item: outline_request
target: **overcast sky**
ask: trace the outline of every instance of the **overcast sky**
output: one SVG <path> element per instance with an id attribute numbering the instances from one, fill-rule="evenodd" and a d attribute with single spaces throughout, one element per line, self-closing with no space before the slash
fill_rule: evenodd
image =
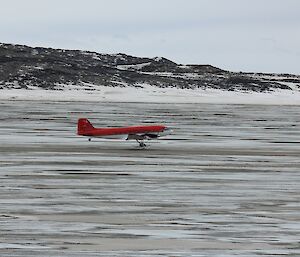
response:
<path id="1" fill-rule="evenodd" d="M 246 71 L 292 73 L 300 74 L 300 0 L 294 0 L 8 0 L 0 0 L 1 7 L 0 24 L 0 42 L 59 48 L 88 50 L 103 53 L 124 53 L 136 56 L 151 57 L 162 56 L 181 64 L 209 64 L 232 71 Z"/>

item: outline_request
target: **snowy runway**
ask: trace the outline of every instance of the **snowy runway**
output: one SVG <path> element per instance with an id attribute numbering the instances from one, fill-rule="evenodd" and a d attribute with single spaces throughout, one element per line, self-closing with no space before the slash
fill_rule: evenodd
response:
<path id="1" fill-rule="evenodd" d="M 299 240 L 300 184 L 300 106 L 292 106 L 185 104 L 54 102 L 2 101 L 0 119 L 0 256 L 205 256 L 300 256 Z M 76 122 L 78 117 L 87 117 L 98 127 L 161 123 L 174 128 L 174 134 L 160 141 L 151 141 L 149 149 L 139 150 L 135 142 L 95 140 L 89 143 L 85 138 L 76 136 Z"/>

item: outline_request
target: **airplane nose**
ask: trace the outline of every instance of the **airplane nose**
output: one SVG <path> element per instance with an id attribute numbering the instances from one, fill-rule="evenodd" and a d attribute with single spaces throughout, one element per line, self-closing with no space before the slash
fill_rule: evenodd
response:
<path id="1" fill-rule="evenodd" d="M 163 135 L 169 135 L 173 133 L 173 130 L 170 128 L 166 127 L 163 131 Z"/>

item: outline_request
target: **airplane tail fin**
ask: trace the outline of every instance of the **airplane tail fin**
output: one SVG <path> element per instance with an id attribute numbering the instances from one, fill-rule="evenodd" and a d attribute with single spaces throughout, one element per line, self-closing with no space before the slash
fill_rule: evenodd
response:
<path id="1" fill-rule="evenodd" d="M 80 118 L 79 120 L 78 118 L 77 130 L 77 134 L 80 135 L 84 135 L 91 130 L 94 129 L 93 125 L 90 123 L 88 119 L 84 118 Z"/>

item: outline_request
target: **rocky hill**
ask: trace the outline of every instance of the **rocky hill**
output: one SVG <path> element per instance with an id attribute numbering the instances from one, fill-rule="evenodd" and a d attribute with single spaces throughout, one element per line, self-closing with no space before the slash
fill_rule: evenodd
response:
<path id="1" fill-rule="evenodd" d="M 75 85 L 85 90 L 95 90 L 96 86 L 120 87 L 143 87 L 144 84 L 160 87 L 195 88 L 210 88 L 234 91 L 253 91 L 260 92 L 271 91 L 275 89 L 300 90 L 300 76 L 287 74 L 239 73 L 226 71 L 209 65 L 181 65 L 162 57 L 150 58 L 144 58 L 131 56 L 124 54 L 114 54 L 112 55 L 86 51 L 57 49 L 8 44 L 0 44 L 0 89 L 9 88 L 20 89 L 18 88 L 31 89 L 39 88 L 55 90 L 62 90 L 68 85 Z"/>

